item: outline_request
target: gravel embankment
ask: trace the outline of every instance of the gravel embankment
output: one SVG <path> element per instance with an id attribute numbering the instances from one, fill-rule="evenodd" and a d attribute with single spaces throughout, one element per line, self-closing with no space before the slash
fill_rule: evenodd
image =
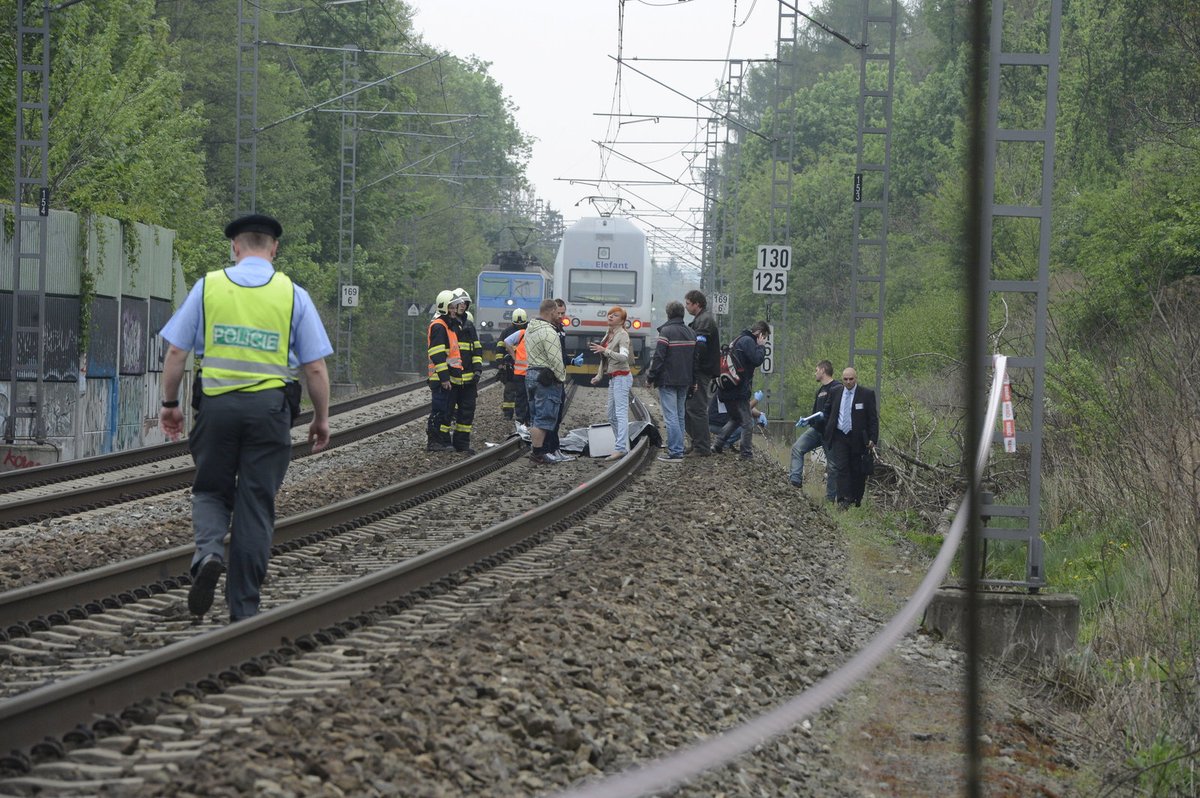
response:
<path id="1" fill-rule="evenodd" d="M 130 794 L 305 796 L 309 795 L 500 796 L 538 795 L 647 762 L 746 721 L 802 691 L 848 659 L 882 622 L 851 593 L 850 552 L 825 510 L 788 485 L 772 455 L 762 447 L 753 462 L 741 462 L 732 454 L 650 465 L 638 484 L 606 506 L 599 517 L 560 534 L 566 541 L 548 577 L 498 589 L 476 612 L 445 627 L 433 622 L 424 641 L 403 652 L 367 653 L 372 673 L 352 686 L 295 699 L 284 712 L 267 714 L 206 744 L 200 757 L 163 769 Z M 953 794 L 962 764 L 942 749 L 954 748 L 952 704 L 962 658 L 938 644 L 912 637 L 886 675 L 902 683 L 863 685 L 850 700 L 735 761 L 701 776 L 676 793 L 691 796 L 833 796 Z M 363 490 L 372 479 L 430 467 L 421 428 L 293 464 L 280 504 L 282 515 L 298 511 L 318 496 Z M 179 497 L 147 501 L 159 535 L 187 542 L 187 503 Z M 991 754 L 1026 787 L 1061 789 L 1051 778 L 1025 779 L 1040 763 L 1027 763 L 1012 745 Z M 604 392 L 581 390 L 574 424 L 600 419 Z M 495 392 L 481 404 L 477 425 L 503 435 Z M 936 689 L 938 726 L 918 704 Z M 932 740 L 942 754 L 922 761 L 920 744 Z M 988 789 L 987 795 L 1072 794 Z M 539 467 L 529 466 L 526 490 L 535 490 Z M 106 538 L 96 526 L 83 539 Z M 642 394 L 658 415 L 652 393 Z M 592 463 L 566 464 L 586 471 Z"/>

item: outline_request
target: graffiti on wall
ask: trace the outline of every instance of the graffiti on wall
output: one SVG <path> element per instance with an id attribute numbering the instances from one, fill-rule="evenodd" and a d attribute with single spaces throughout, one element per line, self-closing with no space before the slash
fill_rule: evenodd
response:
<path id="1" fill-rule="evenodd" d="M 150 334 L 148 361 L 148 370 L 154 372 L 161 372 L 166 350 L 166 344 L 159 334 L 169 320 L 173 313 L 172 304 L 168 301 L 151 297 L 149 301 L 149 324 Z"/>
<path id="2" fill-rule="evenodd" d="M 147 344 L 148 338 L 148 309 L 146 300 L 123 296 L 121 301 L 120 326 L 119 375 L 143 375 L 146 371 Z"/>
<path id="3" fill-rule="evenodd" d="M 44 320 L 39 323 L 39 312 L 36 297 L 23 298 L 19 318 L 21 326 L 34 329 L 17 333 L 18 379 L 36 380 L 40 345 L 42 349 L 42 380 L 53 382 L 75 382 L 78 376 L 79 320 L 79 300 L 75 297 L 45 296 Z M 13 334 L 12 311 L 12 292 L 0 292 L 0 380 L 11 381 L 11 367 Z"/>
<path id="4" fill-rule="evenodd" d="M 0 472 L 35 467 L 57 463 L 58 458 L 53 450 L 30 449 L 23 447 L 0 445 L 0 452 L 4 453 L 0 461 Z"/>
<path id="5" fill-rule="evenodd" d="M 117 371 L 118 343 L 117 326 L 117 315 L 118 303 L 115 297 L 97 296 L 92 303 L 92 309 L 88 353 L 88 378 L 115 378 Z"/>

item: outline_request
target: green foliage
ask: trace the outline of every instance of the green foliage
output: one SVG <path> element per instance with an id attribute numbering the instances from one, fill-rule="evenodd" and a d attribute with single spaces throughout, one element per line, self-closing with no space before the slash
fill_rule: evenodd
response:
<path id="1" fill-rule="evenodd" d="M 90 267 L 88 256 L 89 251 L 88 242 L 92 229 L 93 215 L 80 216 L 77 248 L 78 256 L 80 313 L 79 318 L 78 355 L 82 358 L 88 351 L 90 343 L 91 323 L 95 294 L 95 276 Z"/>
<path id="2" fill-rule="evenodd" d="M 1148 317 L 1152 293 L 1184 276 L 1200 272 L 1200 130 L 1187 135 L 1192 147 L 1184 148 L 1162 143 L 1149 143 L 1137 151 L 1124 175 L 1112 185 L 1080 193 L 1065 211 L 1071 224 L 1058 226 L 1062 241 L 1060 257 L 1073 264 L 1086 281 L 1086 290 L 1072 294 L 1066 309 L 1082 335 L 1121 329 Z"/>
<path id="3" fill-rule="evenodd" d="M 961 357 L 965 336 L 964 301 L 960 294 L 946 289 L 930 289 L 918 299 L 888 314 L 884 330 L 885 349 L 890 369 L 907 375 L 930 374 L 952 367 Z"/>
<path id="4" fill-rule="evenodd" d="M 1128 761 L 1129 766 L 1139 771 L 1138 784 L 1145 795 L 1166 798 L 1171 796 L 1194 795 L 1200 787 L 1194 765 L 1195 753 L 1187 741 L 1175 739 L 1165 733 L 1155 738 L 1149 745 L 1140 746 L 1132 743 Z"/>

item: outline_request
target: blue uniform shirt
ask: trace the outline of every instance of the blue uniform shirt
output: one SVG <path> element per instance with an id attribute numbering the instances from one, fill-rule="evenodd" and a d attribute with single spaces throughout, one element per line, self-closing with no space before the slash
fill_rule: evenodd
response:
<path id="1" fill-rule="evenodd" d="M 289 353 L 289 364 L 292 368 L 321 359 L 333 353 L 333 349 L 315 306 L 306 290 L 293 283 L 294 288 L 292 320 L 290 333 L 291 349 Z M 159 333 L 161 337 L 178 348 L 193 351 L 198 357 L 204 354 L 203 277 L 196 282 L 184 302 Z M 244 286 L 259 286 L 269 281 L 275 270 L 271 263 L 262 258 L 251 256 L 224 270 L 234 283 Z"/>

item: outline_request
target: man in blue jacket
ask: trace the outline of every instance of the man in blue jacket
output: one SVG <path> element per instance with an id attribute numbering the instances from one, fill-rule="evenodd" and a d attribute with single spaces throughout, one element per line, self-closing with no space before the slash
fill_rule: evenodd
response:
<path id="1" fill-rule="evenodd" d="M 740 457 L 746 460 L 752 458 L 753 430 L 754 423 L 749 404 L 753 392 L 752 383 L 754 370 L 763 363 L 765 356 L 765 343 L 769 340 L 770 328 L 765 321 L 760 320 L 734 338 L 729 347 L 733 353 L 740 379 L 737 385 L 730 388 L 720 387 L 717 395 L 728 411 L 728 420 L 714 441 L 713 452 L 721 453 L 738 427 L 742 429 Z"/>

